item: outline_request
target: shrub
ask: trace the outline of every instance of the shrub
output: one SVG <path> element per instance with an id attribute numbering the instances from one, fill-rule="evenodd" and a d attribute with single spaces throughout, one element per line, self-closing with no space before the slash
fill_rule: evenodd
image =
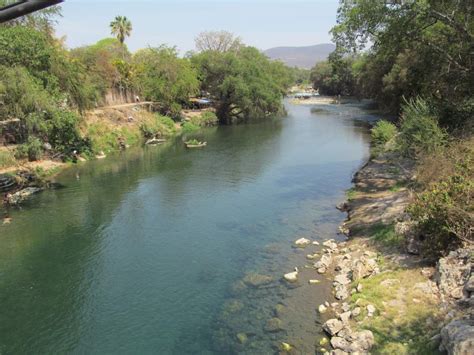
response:
<path id="1" fill-rule="evenodd" d="M 218 123 L 218 119 L 215 113 L 210 111 L 206 111 L 201 114 L 202 115 L 191 117 L 189 122 L 197 126 L 203 127 L 216 125 Z"/>
<path id="2" fill-rule="evenodd" d="M 371 130 L 372 143 L 376 146 L 382 146 L 394 138 L 397 133 L 397 129 L 395 125 L 385 120 L 379 120 Z"/>
<path id="3" fill-rule="evenodd" d="M 474 208 L 472 203 L 474 196 L 474 185 L 473 150 L 455 165 L 453 174 L 429 185 L 426 190 L 418 194 L 408 209 L 412 218 L 418 225 L 419 231 L 422 237 L 424 246 L 423 251 L 428 256 L 439 256 L 465 242 L 473 243 L 474 221 Z"/>
<path id="4" fill-rule="evenodd" d="M 197 130 L 199 130 L 199 126 L 196 125 L 190 122 L 186 122 L 182 125 L 182 129 L 183 133 L 189 133 L 193 132 Z"/>
<path id="5" fill-rule="evenodd" d="M 148 139 L 156 137 L 169 136 L 174 134 L 176 129 L 175 127 L 175 123 L 170 117 L 159 115 L 155 115 L 151 120 L 147 120 L 140 125 L 140 130 L 143 136 Z"/>
<path id="6" fill-rule="evenodd" d="M 19 146 L 17 149 L 15 156 L 17 159 L 21 159 L 28 158 L 29 161 L 35 161 L 41 159 L 42 155 L 42 142 L 38 138 L 30 136 L 27 141 L 27 142 Z"/>
<path id="7" fill-rule="evenodd" d="M 436 151 L 446 143 L 447 137 L 446 132 L 439 127 L 437 119 L 432 113 L 426 101 L 422 99 L 418 98 L 409 101 L 403 106 L 401 118 L 400 134 L 398 137 L 398 142 L 399 148 L 404 155 L 408 156 L 415 157 L 423 153 L 430 153 Z"/>
<path id="8" fill-rule="evenodd" d="M 7 167 L 11 166 L 15 164 L 15 158 L 13 153 L 8 150 L 0 150 L 0 168 Z"/>

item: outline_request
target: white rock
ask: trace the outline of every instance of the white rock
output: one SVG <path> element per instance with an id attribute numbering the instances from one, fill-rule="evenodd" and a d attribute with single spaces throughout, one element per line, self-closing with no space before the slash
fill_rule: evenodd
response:
<path id="1" fill-rule="evenodd" d="M 327 307 L 325 305 L 321 304 L 318 308 L 319 313 L 323 314 L 324 313 L 327 311 Z"/>
<path id="2" fill-rule="evenodd" d="M 310 285 L 311 284 L 319 284 L 321 281 L 320 280 L 312 279 L 308 281 Z"/>
<path id="3" fill-rule="evenodd" d="M 313 241 L 312 244 L 318 246 L 321 244 L 317 241 Z"/>
<path id="4" fill-rule="evenodd" d="M 294 243 L 296 247 L 300 247 L 303 248 L 307 246 L 311 243 L 311 241 L 305 238 L 301 238 L 297 240 Z"/>
<path id="5" fill-rule="evenodd" d="M 347 311 L 347 312 L 342 313 L 339 315 L 339 319 L 340 318 L 342 322 L 347 323 L 348 323 L 351 316 L 351 311 Z"/>
<path id="6" fill-rule="evenodd" d="M 372 317 L 374 314 L 376 310 L 376 308 L 372 305 L 368 304 L 366 308 L 368 313 L 368 317 Z"/>
<path id="7" fill-rule="evenodd" d="M 298 279 L 298 270 L 299 269 L 295 268 L 295 271 L 288 273 L 284 275 L 284 279 L 289 282 L 296 282 Z"/>

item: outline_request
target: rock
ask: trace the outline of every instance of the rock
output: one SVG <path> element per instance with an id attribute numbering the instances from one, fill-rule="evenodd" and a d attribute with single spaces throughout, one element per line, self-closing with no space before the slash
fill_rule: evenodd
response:
<path id="1" fill-rule="evenodd" d="M 304 248 L 310 244 L 311 244 L 311 241 L 305 238 L 301 238 L 297 240 L 294 243 L 295 246 L 300 248 Z"/>
<path id="2" fill-rule="evenodd" d="M 330 255 L 324 254 L 319 261 L 314 264 L 314 267 L 317 269 L 324 269 L 324 273 L 330 265 L 332 261 L 332 257 Z M 319 273 L 319 270 L 318 271 Z"/>
<path id="3" fill-rule="evenodd" d="M 318 268 L 317 271 L 319 274 L 324 274 L 327 270 L 327 268 L 323 266 L 323 267 Z"/>
<path id="4" fill-rule="evenodd" d="M 351 311 L 346 311 L 348 312 L 341 313 L 339 316 L 339 317 L 342 322 L 347 324 L 348 323 L 351 316 Z"/>
<path id="5" fill-rule="evenodd" d="M 343 322 L 337 319 L 330 319 L 324 323 L 323 328 L 329 335 L 333 336 L 337 334 L 344 326 Z"/>
<path id="6" fill-rule="evenodd" d="M 285 352 L 290 352 L 293 348 L 289 343 L 283 342 L 280 345 L 280 349 Z"/>
<path id="7" fill-rule="evenodd" d="M 365 257 L 361 257 L 360 259 L 354 261 L 352 268 L 352 279 L 355 281 L 372 275 L 378 273 L 378 269 L 376 260 L 374 259 L 366 259 Z"/>
<path id="8" fill-rule="evenodd" d="M 282 330 L 282 321 L 278 318 L 274 317 L 267 321 L 267 322 L 264 329 L 268 332 L 277 332 Z"/>
<path id="9" fill-rule="evenodd" d="M 250 286 L 256 288 L 262 287 L 262 286 L 270 284 L 273 280 L 274 279 L 270 276 L 264 275 L 256 273 L 249 273 L 243 278 L 243 282 L 248 286 Z"/>
<path id="10" fill-rule="evenodd" d="M 368 304 L 366 308 L 368 313 L 367 316 L 369 317 L 373 317 L 376 311 L 376 308 L 372 305 Z"/>
<path id="11" fill-rule="evenodd" d="M 458 299 L 463 297 L 464 286 L 470 278 L 471 268 L 471 264 L 469 255 L 470 251 L 467 249 L 458 249 L 458 250 L 450 252 L 448 256 L 438 260 L 435 276 L 435 280 L 441 293 L 446 296 Z"/>
<path id="12" fill-rule="evenodd" d="M 319 284 L 321 281 L 320 280 L 312 279 L 308 281 L 310 285 Z"/>
<path id="13" fill-rule="evenodd" d="M 316 253 L 314 254 L 310 254 L 306 255 L 306 258 L 309 260 L 313 260 L 317 258 L 318 256 L 318 254 Z"/>
<path id="14" fill-rule="evenodd" d="M 354 335 L 355 341 L 353 341 L 350 347 L 350 352 L 353 353 L 366 353 L 372 348 L 375 343 L 374 337 L 373 333 L 369 330 L 365 330 L 358 332 Z"/>
<path id="15" fill-rule="evenodd" d="M 281 317 L 286 313 L 287 309 L 283 304 L 277 304 L 275 307 L 274 312 L 276 316 L 277 317 Z"/>
<path id="16" fill-rule="evenodd" d="M 337 284 L 335 287 L 335 298 L 339 300 L 345 300 L 349 295 L 349 293 L 345 285 Z"/>
<path id="17" fill-rule="evenodd" d="M 352 311 L 352 317 L 356 317 L 359 316 L 361 312 L 361 308 L 359 307 L 355 307 Z"/>
<path id="18" fill-rule="evenodd" d="M 474 274 L 472 274 L 469 279 L 466 283 L 464 289 L 466 292 L 470 292 L 470 293 L 474 292 Z"/>
<path id="19" fill-rule="evenodd" d="M 284 279 L 289 282 L 296 282 L 298 279 L 298 270 L 296 267 L 294 272 L 291 272 L 284 275 Z"/>
<path id="20" fill-rule="evenodd" d="M 463 319 L 461 320 L 454 320 L 442 328 L 441 333 L 441 340 L 440 351 L 446 351 L 450 355 L 459 355 L 472 354 L 474 347 L 474 320 L 470 319 Z"/>
<path id="21" fill-rule="evenodd" d="M 399 222 L 395 224 L 395 233 L 404 237 L 405 243 L 405 248 L 408 253 L 415 255 L 419 255 L 422 248 L 422 242 L 420 238 L 418 231 L 417 233 L 416 223 L 412 221 L 402 221 L 404 222 Z"/>
<path id="22" fill-rule="evenodd" d="M 350 206 L 346 203 L 348 202 L 343 202 L 339 204 L 336 207 L 339 211 L 344 212 L 348 211 L 349 207 Z"/>
<path id="23" fill-rule="evenodd" d="M 317 241 L 313 241 L 312 244 L 318 246 L 321 244 Z"/>
<path id="24" fill-rule="evenodd" d="M 346 274 L 338 274 L 334 279 L 334 283 L 337 283 L 343 285 L 347 285 L 351 283 L 350 279 L 348 278 Z"/>
<path id="25" fill-rule="evenodd" d="M 43 149 L 47 151 L 51 151 L 52 149 L 52 145 L 50 143 L 46 142 L 43 144 Z"/>
<path id="26" fill-rule="evenodd" d="M 348 303 L 344 302 L 342 305 L 341 309 L 345 312 L 349 311 L 350 309 L 350 307 Z"/>
<path id="27" fill-rule="evenodd" d="M 325 305 L 321 304 L 318 308 L 318 312 L 321 314 L 325 313 L 327 311 L 327 307 Z"/>
<path id="28" fill-rule="evenodd" d="M 359 283 L 356 288 L 356 291 L 359 293 L 361 293 L 363 289 L 363 285 Z"/>
<path id="29" fill-rule="evenodd" d="M 246 334 L 244 333 L 238 333 L 236 336 L 240 344 L 245 344 L 248 340 L 248 338 Z"/>
<path id="30" fill-rule="evenodd" d="M 345 339 L 341 337 L 336 336 L 331 338 L 331 346 L 335 349 L 340 349 L 340 350 L 348 352 L 351 344 L 350 343 L 350 342 Z"/>
<path id="31" fill-rule="evenodd" d="M 324 337 L 320 339 L 319 344 L 320 346 L 324 346 L 328 344 L 329 342 L 329 340 L 325 337 Z"/>
<path id="32" fill-rule="evenodd" d="M 102 150 L 97 156 L 96 154 L 96 159 L 102 159 L 106 158 L 106 156 L 104 152 Z"/>
<path id="33" fill-rule="evenodd" d="M 331 307 L 334 308 L 335 308 L 339 307 L 339 303 L 335 302 L 333 303 L 331 303 Z"/>
<path id="34" fill-rule="evenodd" d="M 7 199 L 10 204 L 14 205 L 19 204 L 27 199 L 34 194 L 38 193 L 38 192 L 42 191 L 42 189 L 37 187 L 28 187 L 26 188 L 21 190 L 15 193 L 7 195 Z"/>
<path id="35" fill-rule="evenodd" d="M 336 243 L 332 240 L 328 240 L 322 243 L 322 245 L 326 247 L 330 250 L 333 251 L 337 249 L 338 247 L 337 243 Z"/>

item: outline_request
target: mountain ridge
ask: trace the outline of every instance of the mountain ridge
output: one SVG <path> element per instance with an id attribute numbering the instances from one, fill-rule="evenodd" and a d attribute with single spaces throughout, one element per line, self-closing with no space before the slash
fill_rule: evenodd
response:
<path id="1" fill-rule="evenodd" d="M 275 47 L 265 50 L 264 53 L 271 59 L 276 60 L 280 60 L 289 66 L 310 69 L 318 62 L 326 60 L 330 53 L 334 51 L 336 47 L 333 43 L 323 43 L 309 46 L 283 46 Z"/>

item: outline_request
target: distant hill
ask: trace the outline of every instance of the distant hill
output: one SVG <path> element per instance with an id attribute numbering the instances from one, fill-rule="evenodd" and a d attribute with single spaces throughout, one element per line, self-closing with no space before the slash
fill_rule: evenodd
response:
<path id="1" fill-rule="evenodd" d="M 312 46 L 298 47 L 277 47 L 266 50 L 264 52 L 269 58 L 282 61 L 289 66 L 294 67 L 294 66 L 308 69 L 313 67 L 316 62 L 319 62 L 327 59 L 328 55 L 335 50 L 336 45 L 327 43 L 329 44 L 320 44 Z"/>

